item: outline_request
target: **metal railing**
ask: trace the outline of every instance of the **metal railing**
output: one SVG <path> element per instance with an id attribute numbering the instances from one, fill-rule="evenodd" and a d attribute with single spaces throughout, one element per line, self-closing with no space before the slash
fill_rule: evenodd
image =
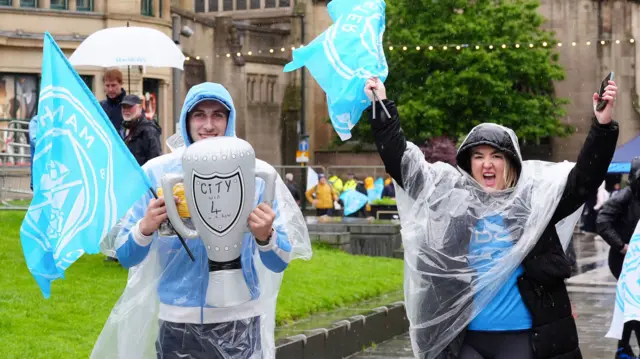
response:
<path id="1" fill-rule="evenodd" d="M 6 128 L 0 128 L 0 210 L 26 210 L 33 194 L 30 188 L 31 176 L 31 172 L 30 163 L 31 159 L 29 147 L 28 128 L 29 122 L 21 120 L 11 120 L 5 123 L 7 124 Z"/>
<path id="2" fill-rule="evenodd" d="M 26 166 L 30 164 L 29 143 L 29 129 L 28 131 L 29 121 L 13 119 L 6 122 L 6 128 L 0 128 L 0 166 L 12 166 L 16 165 L 21 166 Z"/>
<path id="3" fill-rule="evenodd" d="M 349 173 L 353 173 L 359 176 L 361 179 L 365 177 L 372 176 L 375 178 L 380 177 L 384 177 L 386 173 L 386 170 L 384 166 L 378 166 L 356 165 L 336 165 L 334 166 L 328 166 L 327 169 L 329 177 L 335 175 L 342 177 L 344 177 Z"/>

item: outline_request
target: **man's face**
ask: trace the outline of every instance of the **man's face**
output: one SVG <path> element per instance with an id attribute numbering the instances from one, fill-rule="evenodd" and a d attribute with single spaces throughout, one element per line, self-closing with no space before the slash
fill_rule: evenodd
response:
<path id="1" fill-rule="evenodd" d="M 122 104 L 121 106 L 122 114 L 124 121 L 129 121 L 137 119 L 141 117 L 142 109 L 141 105 L 136 104 L 132 106 L 127 104 Z"/>
<path id="2" fill-rule="evenodd" d="M 188 123 L 189 134 L 194 142 L 211 137 L 224 136 L 226 130 L 228 118 L 228 111 L 220 102 L 207 100 L 200 103 L 190 112 Z"/>
<path id="3" fill-rule="evenodd" d="M 121 94 L 122 86 L 118 81 L 112 80 L 105 80 L 104 84 L 105 90 L 107 97 L 113 99 L 117 97 Z"/>

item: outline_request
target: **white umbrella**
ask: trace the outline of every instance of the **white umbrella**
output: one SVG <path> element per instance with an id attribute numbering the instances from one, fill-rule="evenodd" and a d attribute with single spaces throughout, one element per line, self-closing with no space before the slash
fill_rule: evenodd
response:
<path id="1" fill-rule="evenodd" d="M 183 70 L 183 64 L 186 59 L 178 45 L 174 43 L 172 39 L 158 30 L 144 27 L 130 27 L 117 27 L 100 30 L 92 34 L 80 44 L 68 60 L 74 66 L 87 66 L 114 67 L 127 66 L 129 71 L 129 66 L 171 67 Z M 128 86 L 130 91 L 130 74 Z"/>
<path id="2" fill-rule="evenodd" d="M 183 65 L 185 57 L 179 47 L 165 34 L 155 29 L 143 27 L 115 27 L 100 30 L 92 34 L 80 44 L 71 56 L 69 60 L 73 66 L 94 66 L 107 67 L 130 66 L 171 67 L 183 70 Z"/>

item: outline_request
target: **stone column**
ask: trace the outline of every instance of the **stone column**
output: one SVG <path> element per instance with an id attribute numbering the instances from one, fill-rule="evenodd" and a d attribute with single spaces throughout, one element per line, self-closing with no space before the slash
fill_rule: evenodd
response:
<path id="1" fill-rule="evenodd" d="M 77 1 L 75 0 L 66 0 L 68 1 L 67 6 L 68 10 L 71 11 L 77 11 Z"/>

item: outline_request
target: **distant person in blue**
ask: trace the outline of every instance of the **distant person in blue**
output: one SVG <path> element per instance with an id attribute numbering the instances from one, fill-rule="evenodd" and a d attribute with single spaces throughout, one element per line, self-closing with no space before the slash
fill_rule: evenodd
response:
<path id="1" fill-rule="evenodd" d="M 571 274 L 571 266 L 562 244 L 568 242 L 563 219 L 571 218 L 570 232 L 588 195 L 595 192 L 604 180 L 617 143 L 619 128 L 611 116 L 617 88 L 611 80 L 603 98 L 609 102 L 602 112 L 595 111 L 598 95 L 593 95 L 593 119 L 588 135 L 575 165 L 523 161 L 514 130 L 492 123 L 484 123 L 474 127 L 458 149 L 456 158 L 457 168 L 442 162 L 428 163 L 417 146 L 406 139 L 395 103 L 387 99 L 384 84 L 374 77 L 365 84 L 364 92 L 374 102 L 373 90 L 380 100 L 375 102 L 370 121 L 378 150 L 386 169 L 398 185 L 396 197 L 402 223 L 405 248 L 405 300 L 415 358 L 503 359 L 581 359 L 577 330 L 565 281 Z M 390 116 L 385 115 L 383 104 Z"/>
<path id="2" fill-rule="evenodd" d="M 387 197 L 388 198 L 395 198 L 396 196 L 395 191 L 395 187 L 392 181 L 384 187 L 382 192 L 381 197 L 383 198 Z"/>

